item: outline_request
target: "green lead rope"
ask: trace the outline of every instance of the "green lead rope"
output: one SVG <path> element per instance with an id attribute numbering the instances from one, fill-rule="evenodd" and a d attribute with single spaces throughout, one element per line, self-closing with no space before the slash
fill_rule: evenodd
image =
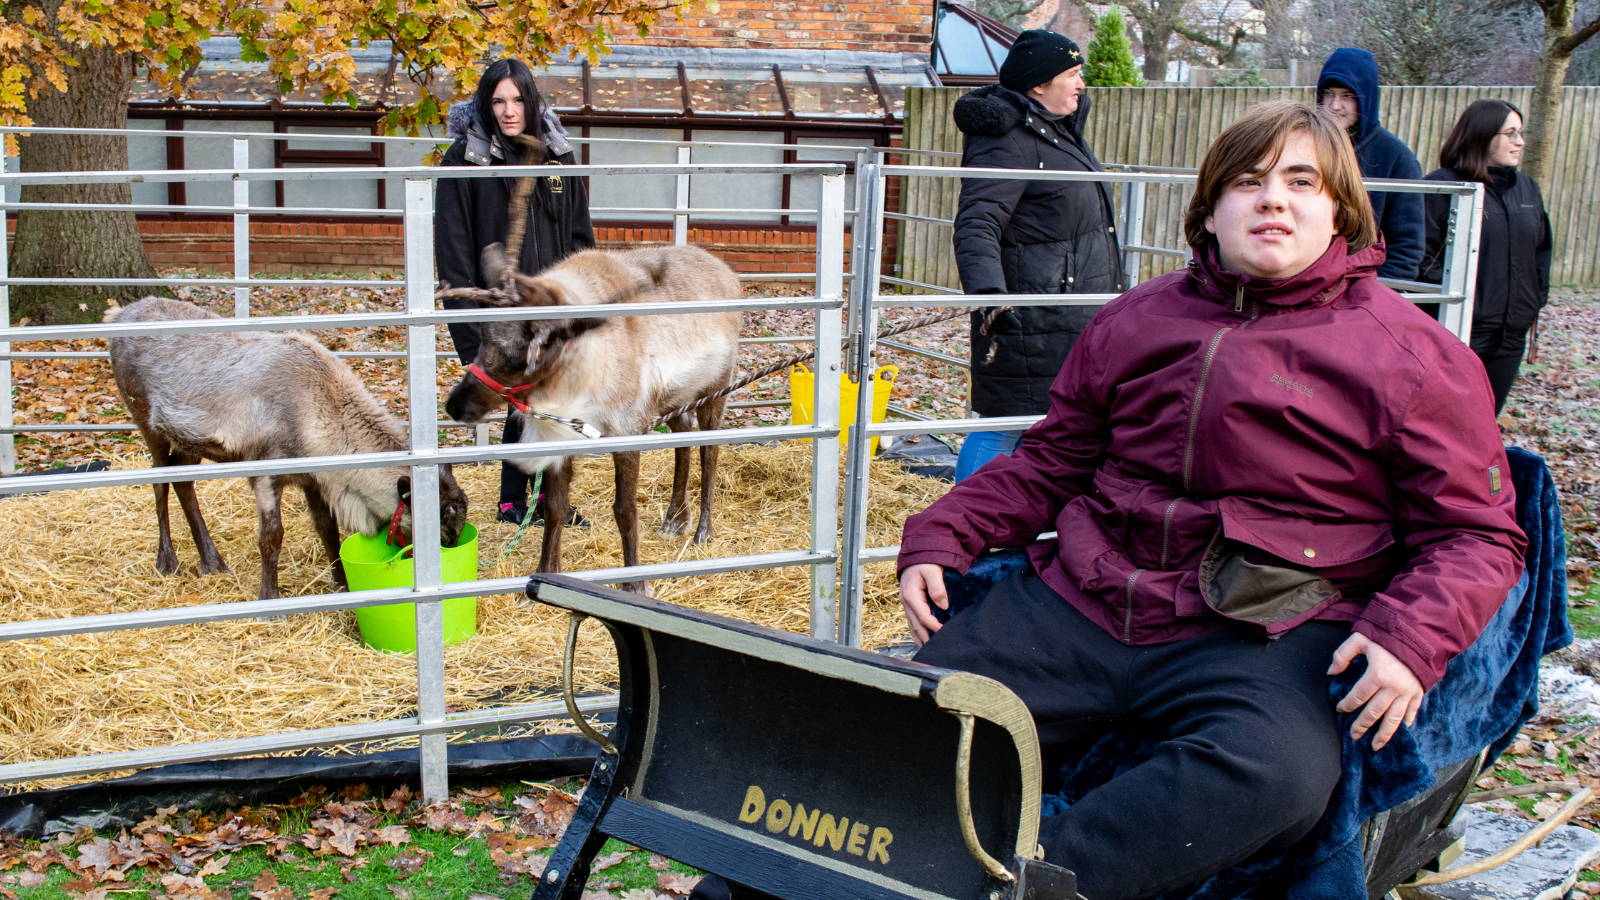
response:
<path id="1" fill-rule="evenodd" d="M 530 504 L 523 520 L 501 554 L 502 559 L 506 558 L 514 551 L 524 534 L 531 524 L 538 506 L 538 501 L 542 485 L 542 471 L 535 474 L 532 494 L 534 502 Z"/>

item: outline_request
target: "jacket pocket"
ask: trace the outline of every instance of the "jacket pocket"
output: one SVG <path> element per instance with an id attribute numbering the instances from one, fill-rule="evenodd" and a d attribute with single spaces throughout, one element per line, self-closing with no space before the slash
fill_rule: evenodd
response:
<path id="1" fill-rule="evenodd" d="M 1278 634 L 1314 617 L 1316 613 L 1342 597 L 1340 590 L 1322 573 L 1378 555 L 1395 543 L 1388 522 L 1320 522 L 1235 496 L 1220 501 L 1221 525 L 1202 557 L 1199 574 L 1200 595 L 1209 608 L 1224 617 L 1264 627 L 1269 634 Z"/>
<path id="2" fill-rule="evenodd" d="M 1219 503 L 1223 537 L 1259 548 L 1298 567 L 1310 569 L 1328 569 L 1372 557 L 1395 543 L 1390 523 L 1384 522 L 1322 522 L 1234 495 L 1223 499 Z"/>
<path id="3" fill-rule="evenodd" d="M 1138 566 L 1123 553 L 1112 550 L 1094 559 L 1081 583 L 1085 592 L 1100 599 L 1115 614 L 1121 626 L 1113 635 L 1125 643 L 1142 643 L 1151 638 L 1172 634 L 1181 617 L 1210 613 L 1194 603 L 1196 576 L 1194 572 L 1156 571 Z"/>
<path id="4" fill-rule="evenodd" d="M 1311 571 L 1295 567 L 1268 554 L 1251 553 L 1251 546 L 1219 535 L 1205 553 L 1199 572 L 1200 595 L 1210 609 L 1230 619 L 1251 623 L 1273 630 L 1273 626 L 1291 627 L 1341 596 L 1332 583 Z"/>
<path id="5" fill-rule="evenodd" d="M 1010 293 L 1061 294 L 1066 275 L 1069 241 L 1052 241 L 1041 243 L 1008 245 L 1001 248 L 1002 269 Z"/>
<path id="6" fill-rule="evenodd" d="M 1130 511 L 1134 510 L 1143 486 L 1114 476 L 1103 466 L 1095 472 L 1092 481 L 1093 493 L 1091 510 L 1103 525 L 1104 529 L 1116 544 L 1126 546 L 1130 521 Z"/>
<path id="7" fill-rule="evenodd" d="M 1140 566 L 1163 571 L 1190 570 L 1197 568 L 1200 555 L 1210 537 L 1217 530 L 1217 502 L 1191 498 L 1174 488 L 1157 482 L 1125 479 L 1102 467 L 1093 478 L 1096 498 L 1105 504 L 1100 508 L 1104 522 L 1133 561 Z"/>

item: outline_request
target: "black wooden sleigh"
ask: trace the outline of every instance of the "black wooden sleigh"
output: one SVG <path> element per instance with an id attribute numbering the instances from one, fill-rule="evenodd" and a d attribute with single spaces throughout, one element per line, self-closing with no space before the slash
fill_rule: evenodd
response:
<path id="1" fill-rule="evenodd" d="M 616 646 L 621 680 L 617 724 L 608 737 L 583 726 L 602 746 L 573 822 L 546 866 L 533 900 L 579 900 L 595 853 L 612 837 L 787 900 L 1075 900 L 1076 876 L 1038 857 L 1041 769 L 1038 743 L 1028 710 L 1009 689 L 989 678 L 903 661 L 647 599 L 557 575 L 536 575 L 529 582 L 528 596 L 571 613 L 564 668 L 565 695 L 577 721 L 571 674 L 579 623 L 592 616 L 608 629 Z M 1369 823 L 1365 849 L 1370 897 L 1380 897 L 1419 871 L 1447 862 L 1462 833 L 1450 824 L 1477 772 L 1475 759 L 1440 775 L 1434 789 Z"/>

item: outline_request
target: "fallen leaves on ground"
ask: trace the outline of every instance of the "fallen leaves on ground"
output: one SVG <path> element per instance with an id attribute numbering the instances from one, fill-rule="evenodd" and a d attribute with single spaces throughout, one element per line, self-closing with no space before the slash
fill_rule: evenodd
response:
<path id="1" fill-rule="evenodd" d="M 287 887 L 281 887 L 274 873 L 266 871 L 259 876 L 252 886 L 252 890 L 249 896 L 251 900 L 293 900 L 293 893 Z"/>
<path id="2" fill-rule="evenodd" d="M 61 886 L 75 900 L 106 900 L 106 893 L 128 890 L 121 885 L 137 867 L 150 871 L 161 890 L 150 895 L 154 900 L 221 900 L 204 879 L 224 876 L 242 848 L 262 846 L 272 861 L 302 863 L 306 857 L 287 854 L 287 847 L 302 846 L 316 858 L 331 857 L 346 882 L 354 881 L 354 871 L 369 865 L 364 851 L 381 846 L 403 848 L 386 863 L 403 880 L 423 870 L 433 853 L 411 845 L 415 828 L 485 840 L 502 882 L 509 885 L 541 876 L 546 858 L 537 854 L 556 845 L 572 817 L 578 797 L 547 785 L 536 785 L 507 801 L 498 788 L 462 791 L 452 800 L 424 805 L 407 785 L 374 799 L 363 784 L 359 790 L 347 788 L 334 799 L 321 785 L 281 806 L 258 806 L 214 815 L 165 807 L 111 839 L 86 828 L 46 841 L 33 850 L 12 834 L 0 834 L 0 900 L 15 900 L 15 888 L 31 889 L 45 884 L 50 868 L 60 865 L 74 875 Z M 227 894 L 240 899 L 245 885 L 251 900 L 329 900 L 340 892 L 336 887 L 318 888 L 302 899 L 268 870 L 251 883 L 238 882 Z M 280 830 L 287 810 L 307 810 L 307 831 L 297 834 Z M 595 861 L 595 872 L 628 859 L 630 851 L 610 854 Z M 391 887 L 396 900 L 411 900 L 427 895 L 427 890 Z M 384 816 L 406 816 L 403 822 L 384 825 Z"/>
<path id="3" fill-rule="evenodd" d="M 520 795 L 513 804 L 523 811 L 518 824 L 521 831 L 529 835 L 556 838 L 565 831 L 576 809 L 577 797 L 551 787 L 538 797 L 531 793 Z"/>
<path id="4" fill-rule="evenodd" d="M 701 877 L 669 872 L 657 875 L 657 885 L 659 890 L 675 896 L 687 897 L 701 879 Z"/>
<path id="5" fill-rule="evenodd" d="M 1541 455 L 1548 464 L 1559 493 L 1565 529 L 1568 535 L 1567 556 L 1570 595 L 1582 596 L 1600 573 L 1600 299 L 1593 290 L 1553 289 L 1549 305 L 1540 314 L 1536 363 L 1524 363 L 1499 422 L 1508 442 Z"/>
<path id="6" fill-rule="evenodd" d="M 592 862 L 590 868 L 590 872 L 599 872 L 617 865 L 627 860 L 632 853 L 628 851 L 620 851 L 595 858 Z"/>
<path id="7" fill-rule="evenodd" d="M 404 880 L 421 871 L 432 854 L 427 850 L 419 848 L 414 848 L 402 852 L 390 860 L 387 865 L 399 873 L 399 879 Z"/>
<path id="8" fill-rule="evenodd" d="M 514 884 L 518 877 L 525 875 L 536 878 L 543 872 L 546 860 L 542 857 L 528 855 L 536 851 L 554 846 L 556 840 L 546 836 L 521 837 L 505 833 L 490 834 L 487 841 L 491 860 L 499 869 L 501 880 L 507 884 Z"/>

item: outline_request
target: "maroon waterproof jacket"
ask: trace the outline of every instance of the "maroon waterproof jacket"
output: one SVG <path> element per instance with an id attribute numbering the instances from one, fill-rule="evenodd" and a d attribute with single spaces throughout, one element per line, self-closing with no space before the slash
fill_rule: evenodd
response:
<path id="1" fill-rule="evenodd" d="M 1133 288 L 1101 310 L 1075 346 L 1051 390 L 1051 408 L 1010 457 L 998 457 L 906 524 L 897 568 L 931 562 L 963 572 L 988 547 L 1025 546 L 1043 581 L 1109 633 L 1128 645 L 1164 644 L 1216 630 L 1229 621 L 1208 606 L 1199 588 L 1199 564 L 1213 540 L 1233 539 L 1260 560 L 1317 573 L 1338 589 L 1333 598 L 1289 622 L 1267 626 L 1270 635 L 1311 619 L 1345 621 L 1404 661 L 1427 688 L 1441 677 L 1448 661 L 1475 640 L 1521 574 L 1526 539 L 1516 522 L 1513 489 L 1483 366 L 1460 340 L 1373 276 L 1385 256 L 1381 245 L 1352 254 L 1338 237 L 1324 256 L 1301 274 L 1277 282 L 1224 271 L 1211 244 L 1190 267 Z"/>

